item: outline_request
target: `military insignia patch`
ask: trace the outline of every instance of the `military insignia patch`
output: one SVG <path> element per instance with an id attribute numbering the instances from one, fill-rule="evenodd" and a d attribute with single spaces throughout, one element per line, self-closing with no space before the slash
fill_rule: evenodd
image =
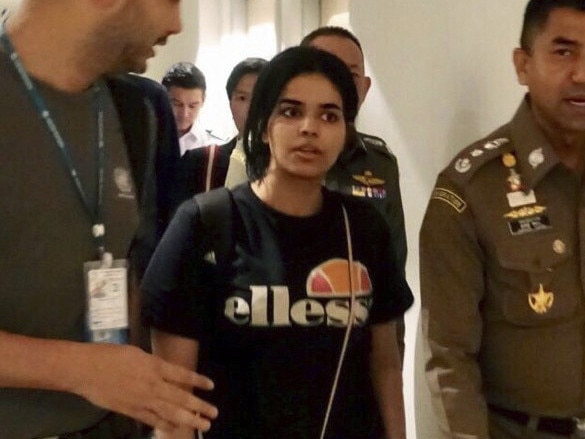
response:
<path id="1" fill-rule="evenodd" d="M 351 192 L 353 196 L 380 199 L 386 198 L 386 190 L 382 187 L 371 187 L 367 186 L 351 185 Z"/>
<path id="2" fill-rule="evenodd" d="M 554 292 L 545 292 L 542 283 L 539 286 L 539 291 L 536 293 L 532 293 L 528 294 L 528 301 L 530 306 L 534 312 L 540 315 L 547 313 L 552 307 L 554 303 Z"/>
<path id="3" fill-rule="evenodd" d="M 509 139 L 505 138 L 500 138 L 493 140 L 484 144 L 484 149 L 489 150 L 491 150 L 496 149 L 509 142 Z"/>
<path id="4" fill-rule="evenodd" d="M 356 175 L 352 175 L 352 178 L 365 186 L 379 186 L 384 184 L 386 182 L 383 179 L 373 176 L 373 173 L 370 171 L 365 171 L 362 176 L 358 174 Z"/>
<path id="5" fill-rule="evenodd" d="M 533 169 L 535 169 L 539 166 L 544 162 L 544 156 L 542 148 L 540 148 L 533 150 L 529 155 L 528 160 Z"/>
<path id="6" fill-rule="evenodd" d="M 547 209 L 545 206 L 535 205 L 536 206 L 523 207 L 519 209 L 514 210 L 504 215 L 505 218 L 516 219 L 529 217 L 537 215 L 543 213 Z"/>
<path id="7" fill-rule="evenodd" d="M 530 205 L 531 204 L 535 204 L 537 200 L 533 190 L 526 192 L 515 189 L 517 190 L 507 193 L 507 197 L 508 201 L 510 207 L 514 208 L 522 206 Z"/>
<path id="8" fill-rule="evenodd" d="M 458 213 L 462 213 L 467 206 L 466 202 L 463 199 L 453 192 L 447 189 L 441 188 L 435 188 L 430 198 L 440 200 L 445 202 L 455 209 Z"/>
<path id="9" fill-rule="evenodd" d="M 506 153 L 502 155 L 502 163 L 508 168 L 513 168 L 516 164 L 517 163 L 516 158 L 513 154 L 509 153 Z"/>
<path id="10" fill-rule="evenodd" d="M 455 163 L 455 170 L 460 173 L 464 173 L 468 172 L 471 168 L 471 163 L 469 159 L 467 158 L 459 158 Z"/>
<path id="11" fill-rule="evenodd" d="M 549 217 L 546 215 L 541 215 L 528 218 L 523 218 L 514 220 L 509 222 L 508 225 L 511 234 L 515 236 L 524 234 L 534 232 L 550 229 L 552 227 L 550 221 Z"/>
<path id="12" fill-rule="evenodd" d="M 362 197 L 366 197 L 367 195 L 366 190 L 367 192 L 367 187 L 363 186 L 360 186 L 352 185 L 352 196 Z"/>
<path id="13" fill-rule="evenodd" d="M 510 190 L 514 192 L 519 191 L 522 187 L 522 179 L 520 175 L 512 168 L 510 168 L 510 174 L 507 180 Z"/>

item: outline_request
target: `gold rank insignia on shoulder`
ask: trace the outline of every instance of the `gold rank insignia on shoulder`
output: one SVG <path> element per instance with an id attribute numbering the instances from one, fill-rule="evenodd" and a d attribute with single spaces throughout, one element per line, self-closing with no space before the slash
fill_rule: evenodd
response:
<path id="1" fill-rule="evenodd" d="M 496 157 L 497 151 L 499 148 L 509 142 L 509 139 L 505 138 L 498 138 L 484 143 L 483 146 L 475 145 L 473 148 L 465 150 L 452 164 L 454 170 L 460 174 L 466 174 L 483 165 L 486 161 Z M 509 154 L 505 154 L 506 158 L 506 164 L 510 159 L 515 157 Z M 515 164 L 515 161 L 514 164 L 510 165 L 512 168 Z"/>
<path id="2" fill-rule="evenodd" d="M 509 153 L 504 153 L 502 156 L 502 161 L 504 165 L 508 168 L 513 168 L 516 164 L 516 158 L 513 154 Z"/>
<path id="3" fill-rule="evenodd" d="M 484 149 L 488 150 L 492 150 L 497 149 L 503 145 L 510 142 L 508 138 L 499 138 L 488 142 L 484 144 Z"/>
<path id="4" fill-rule="evenodd" d="M 517 162 L 516 156 L 512 153 L 506 152 L 501 157 L 502 162 L 507 169 L 508 167 L 510 174 L 507 179 L 508 185 L 511 191 L 518 191 L 522 189 L 522 179 L 515 169 Z"/>
<path id="5" fill-rule="evenodd" d="M 545 314 L 551 309 L 554 303 L 554 292 L 545 292 L 542 283 L 539 286 L 539 291 L 536 293 L 532 293 L 528 294 L 528 302 L 530 306 L 534 312 L 540 315 Z"/>
<path id="6" fill-rule="evenodd" d="M 533 169 L 535 169 L 541 165 L 545 160 L 543 150 L 542 148 L 537 148 L 530 153 L 528 157 L 529 164 L 531 165 Z"/>
<path id="7" fill-rule="evenodd" d="M 374 177 L 371 171 L 366 171 L 361 175 L 352 175 L 352 178 L 357 181 L 366 186 L 379 186 L 384 184 L 386 181 L 382 179 L 377 177 Z"/>
<path id="8" fill-rule="evenodd" d="M 432 191 L 431 199 L 441 200 L 449 205 L 455 209 L 458 213 L 462 213 L 466 209 L 467 205 L 465 201 L 459 196 L 453 192 L 447 189 L 438 187 Z"/>

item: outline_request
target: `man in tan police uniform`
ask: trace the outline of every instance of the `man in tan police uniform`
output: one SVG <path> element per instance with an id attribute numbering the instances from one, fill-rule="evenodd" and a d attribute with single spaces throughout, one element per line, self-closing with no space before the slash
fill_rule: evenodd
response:
<path id="1" fill-rule="evenodd" d="M 585 415 L 584 389 L 585 379 L 585 311 L 584 290 L 585 274 L 580 255 L 585 239 L 582 205 L 584 200 L 581 183 L 585 162 L 585 2 L 574 0 L 530 0 L 526 10 L 520 48 L 514 50 L 514 62 L 520 84 L 528 87 L 528 93 L 511 122 L 463 150 L 439 176 L 422 226 L 420 244 L 423 329 L 430 348 L 427 376 L 444 437 L 492 439 L 585 437 L 585 429 L 580 421 Z"/>

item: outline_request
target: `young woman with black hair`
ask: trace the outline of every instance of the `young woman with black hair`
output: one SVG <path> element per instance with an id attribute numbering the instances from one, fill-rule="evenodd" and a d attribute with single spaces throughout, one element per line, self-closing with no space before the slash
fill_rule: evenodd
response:
<path id="1" fill-rule="evenodd" d="M 361 200 L 326 190 L 321 182 L 343 148 L 357 111 L 357 95 L 350 72 L 337 57 L 313 48 L 297 47 L 286 50 L 272 59 L 260 74 L 254 92 L 244 136 L 244 148 L 251 182 L 234 188 L 226 198 L 231 245 L 227 255 L 220 257 L 202 221 L 202 211 L 197 199 L 183 203 L 158 247 L 144 279 L 146 322 L 152 326 L 154 354 L 207 374 L 216 382 L 210 398 L 218 407 L 220 414 L 204 437 L 249 439 L 254 438 L 339 438 L 348 439 L 381 438 L 404 439 L 405 433 L 400 360 L 393 321 L 412 304 L 412 295 L 393 258 L 388 229 L 381 215 Z M 193 432 L 177 431 L 159 437 L 193 437 Z"/>

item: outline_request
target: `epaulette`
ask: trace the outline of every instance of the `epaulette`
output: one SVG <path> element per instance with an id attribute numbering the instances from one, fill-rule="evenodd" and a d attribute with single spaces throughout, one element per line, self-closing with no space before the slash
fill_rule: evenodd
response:
<path id="1" fill-rule="evenodd" d="M 385 141 L 378 137 L 358 132 L 359 139 L 363 142 L 364 146 L 368 149 L 374 150 L 390 157 L 394 157 L 393 153 L 389 149 Z"/>
<path id="2" fill-rule="evenodd" d="M 453 160 L 445 170 L 444 173 L 453 181 L 460 184 L 464 184 L 470 181 L 476 173 L 481 168 L 491 161 L 500 157 L 506 152 L 511 150 L 512 146 L 508 137 L 493 135 L 479 141 L 462 150 Z"/>

